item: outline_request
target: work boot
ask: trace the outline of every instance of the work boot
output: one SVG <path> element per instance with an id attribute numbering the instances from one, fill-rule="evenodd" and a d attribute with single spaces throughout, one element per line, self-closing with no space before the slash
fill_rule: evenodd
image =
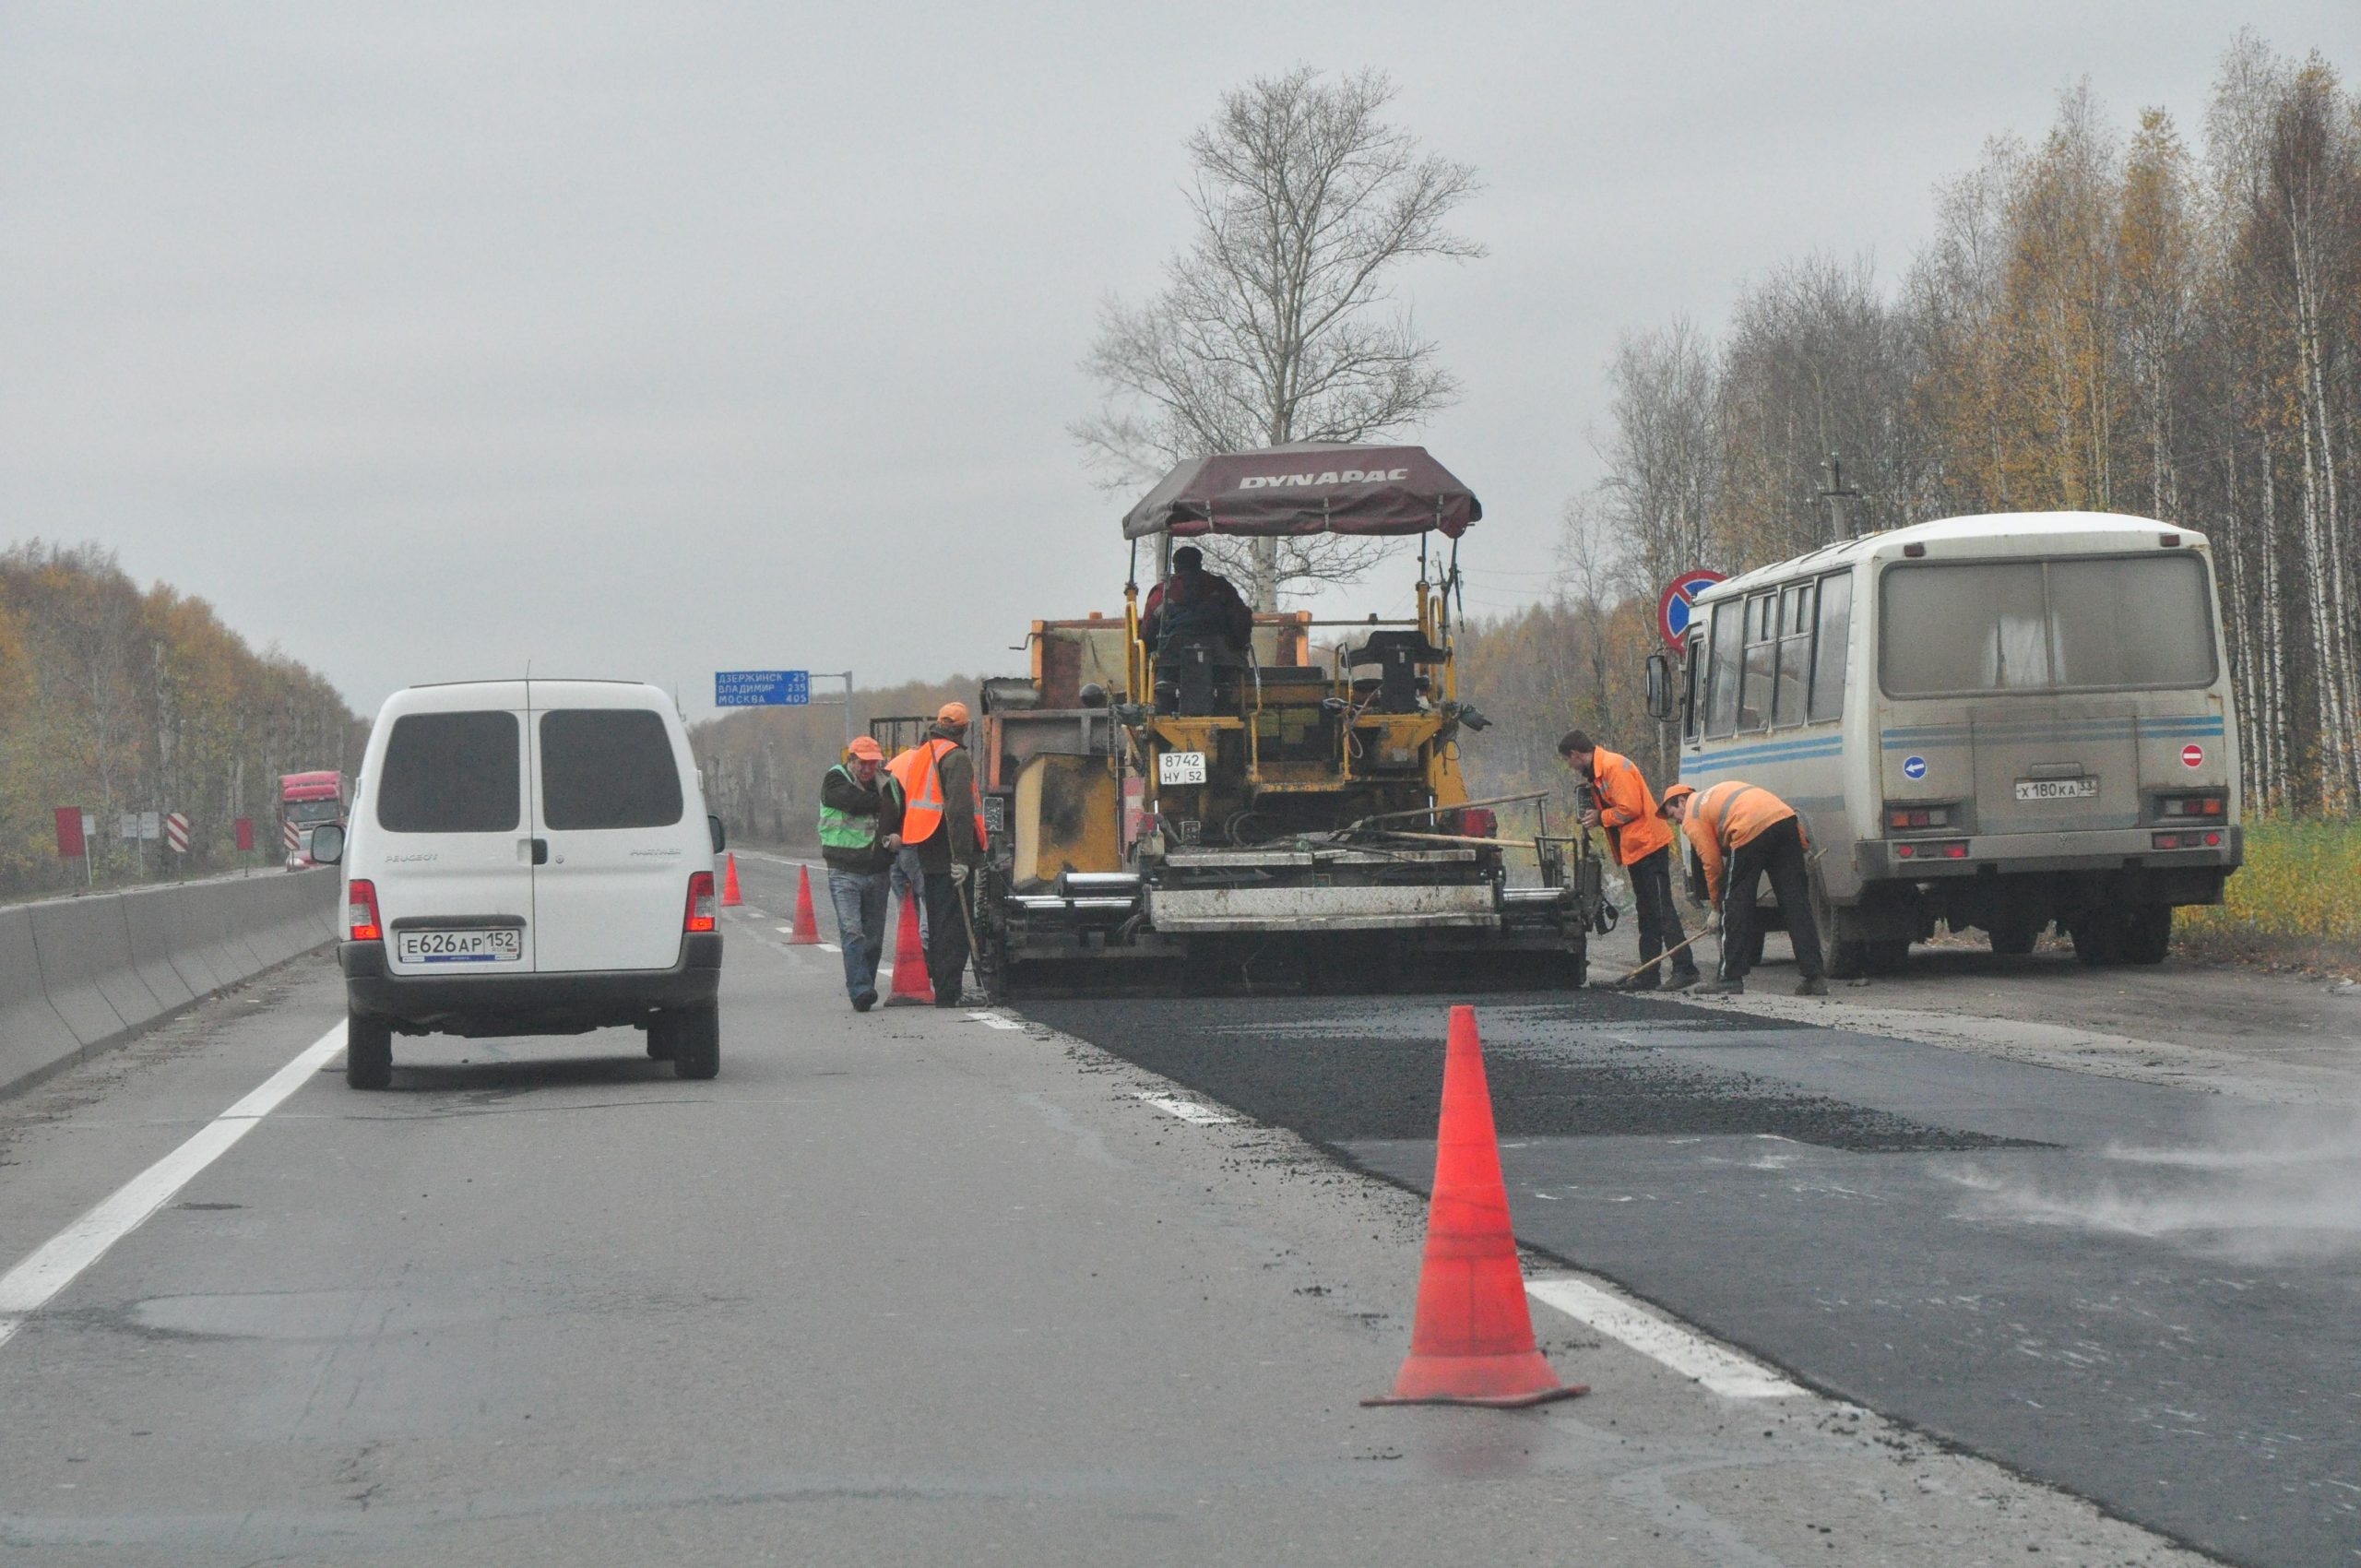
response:
<path id="1" fill-rule="evenodd" d="M 1699 985 L 1703 980 L 1702 972 L 1694 968 L 1675 970 L 1669 981 L 1664 988 L 1668 993 L 1687 991 Z"/>
<path id="2" fill-rule="evenodd" d="M 877 993 L 872 990 L 864 992 L 852 999 L 852 1006 L 856 1012 L 866 1013 L 873 1007 L 878 1000 Z"/>
<path id="3" fill-rule="evenodd" d="M 1716 979 L 1702 982 L 1691 989 L 1691 994 L 1703 996 L 1732 995 L 1742 994 L 1746 989 L 1742 979 L 1723 980 Z"/>
<path id="4" fill-rule="evenodd" d="M 1619 992 L 1652 992 L 1660 989 L 1660 979 L 1655 973 L 1651 972 L 1637 976 L 1627 976 L 1614 980 L 1598 982 L 1596 989 Z"/>
<path id="5" fill-rule="evenodd" d="M 1814 975 L 1803 977 L 1796 988 L 1795 994 L 1801 996 L 1825 997 L 1829 992 L 1824 977 Z"/>

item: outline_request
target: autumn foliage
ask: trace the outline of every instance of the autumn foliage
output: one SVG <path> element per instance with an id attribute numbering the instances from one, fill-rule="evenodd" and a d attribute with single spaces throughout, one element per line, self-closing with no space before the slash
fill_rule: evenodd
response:
<path id="1" fill-rule="evenodd" d="M 101 882 L 219 868 L 234 859 L 233 823 L 241 815 L 255 819 L 264 864 L 277 863 L 275 816 L 279 774 L 314 768 L 350 768 L 360 757 L 364 730 L 326 679 L 274 649 L 257 653 L 222 624 L 208 603 L 160 584 L 143 591 L 98 547 L 60 548 L 33 541 L 0 552 L 0 894 L 21 894 L 83 883 L 84 867 L 57 859 L 53 811 L 77 806 L 97 818 L 91 868 Z M 160 845 L 120 842 L 115 828 L 121 813 L 181 811 L 192 820 L 190 853 L 167 859 Z"/>

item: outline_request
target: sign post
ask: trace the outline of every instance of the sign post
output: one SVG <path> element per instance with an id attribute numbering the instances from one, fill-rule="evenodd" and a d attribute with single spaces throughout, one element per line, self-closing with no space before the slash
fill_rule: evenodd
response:
<path id="1" fill-rule="evenodd" d="M 715 706 L 720 707 L 775 706 L 802 707 L 810 705 L 809 671 L 718 671 L 715 678 Z"/>
<path id="2" fill-rule="evenodd" d="M 1726 575 L 1707 569 L 1694 569 L 1679 575 L 1666 586 L 1659 599 L 1658 630 L 1674 652 L 1684 652 L 1691 620 L 1691 612 L 1695 598 L 1709 587 L 1726 580 Z"/>

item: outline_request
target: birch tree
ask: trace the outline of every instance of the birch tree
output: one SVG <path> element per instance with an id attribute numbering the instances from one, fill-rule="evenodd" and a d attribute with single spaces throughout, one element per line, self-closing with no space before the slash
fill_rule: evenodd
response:
<path id="1" fill-rule="evenodd" d="M 1180 461 L 1211 453 L 1301 442 L 1360 442 L 1399 435 L 1453 401 L 1459 386 L 1396 291 L 1402 267 L 1418 258 L 1477 259 L 1484 247 L 1448 227 L 1451 214 L 1479 188 L 1473 168 L 1424 151 L 1417 137 L 1384 118 L 1396 89 L 1386 76 L 1369 70 L 1329 81 L 1304 66 L 1225 94 L 1216 115 L 1188 140 L 1190 242 L 1166 264 L 1164 288 L 1145 303 L 1106 302 L 1085 368 L 1101 387 L 1101 410 L 1071 427 L 1088 462 L 1110 489 L 1144 485 Z M 1383 541 L 1317 537 L 1200 541 L 1215 560 L 1246 579 L 1250 601 L 1267 612 L 1296 584 L 1353 581 L 1384 551 Z"/>

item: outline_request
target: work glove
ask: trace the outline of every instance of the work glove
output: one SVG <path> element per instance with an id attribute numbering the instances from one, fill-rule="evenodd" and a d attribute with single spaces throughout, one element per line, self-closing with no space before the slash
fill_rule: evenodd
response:
<path id="1" fill-rule="evenodd" d="M 1708 912 L 1705 919 L 1704 930 L 1707 934 L 1717 934 L 1723 930 L 1722 913 L 1717 909 Z"/>
<path id="2" fill-rule="evenodd" d="M 971 869 L 963 863 L 955 862 L 950 869 L 950 875 L 955 886 L 964 886 L 971 875 Z"/>

